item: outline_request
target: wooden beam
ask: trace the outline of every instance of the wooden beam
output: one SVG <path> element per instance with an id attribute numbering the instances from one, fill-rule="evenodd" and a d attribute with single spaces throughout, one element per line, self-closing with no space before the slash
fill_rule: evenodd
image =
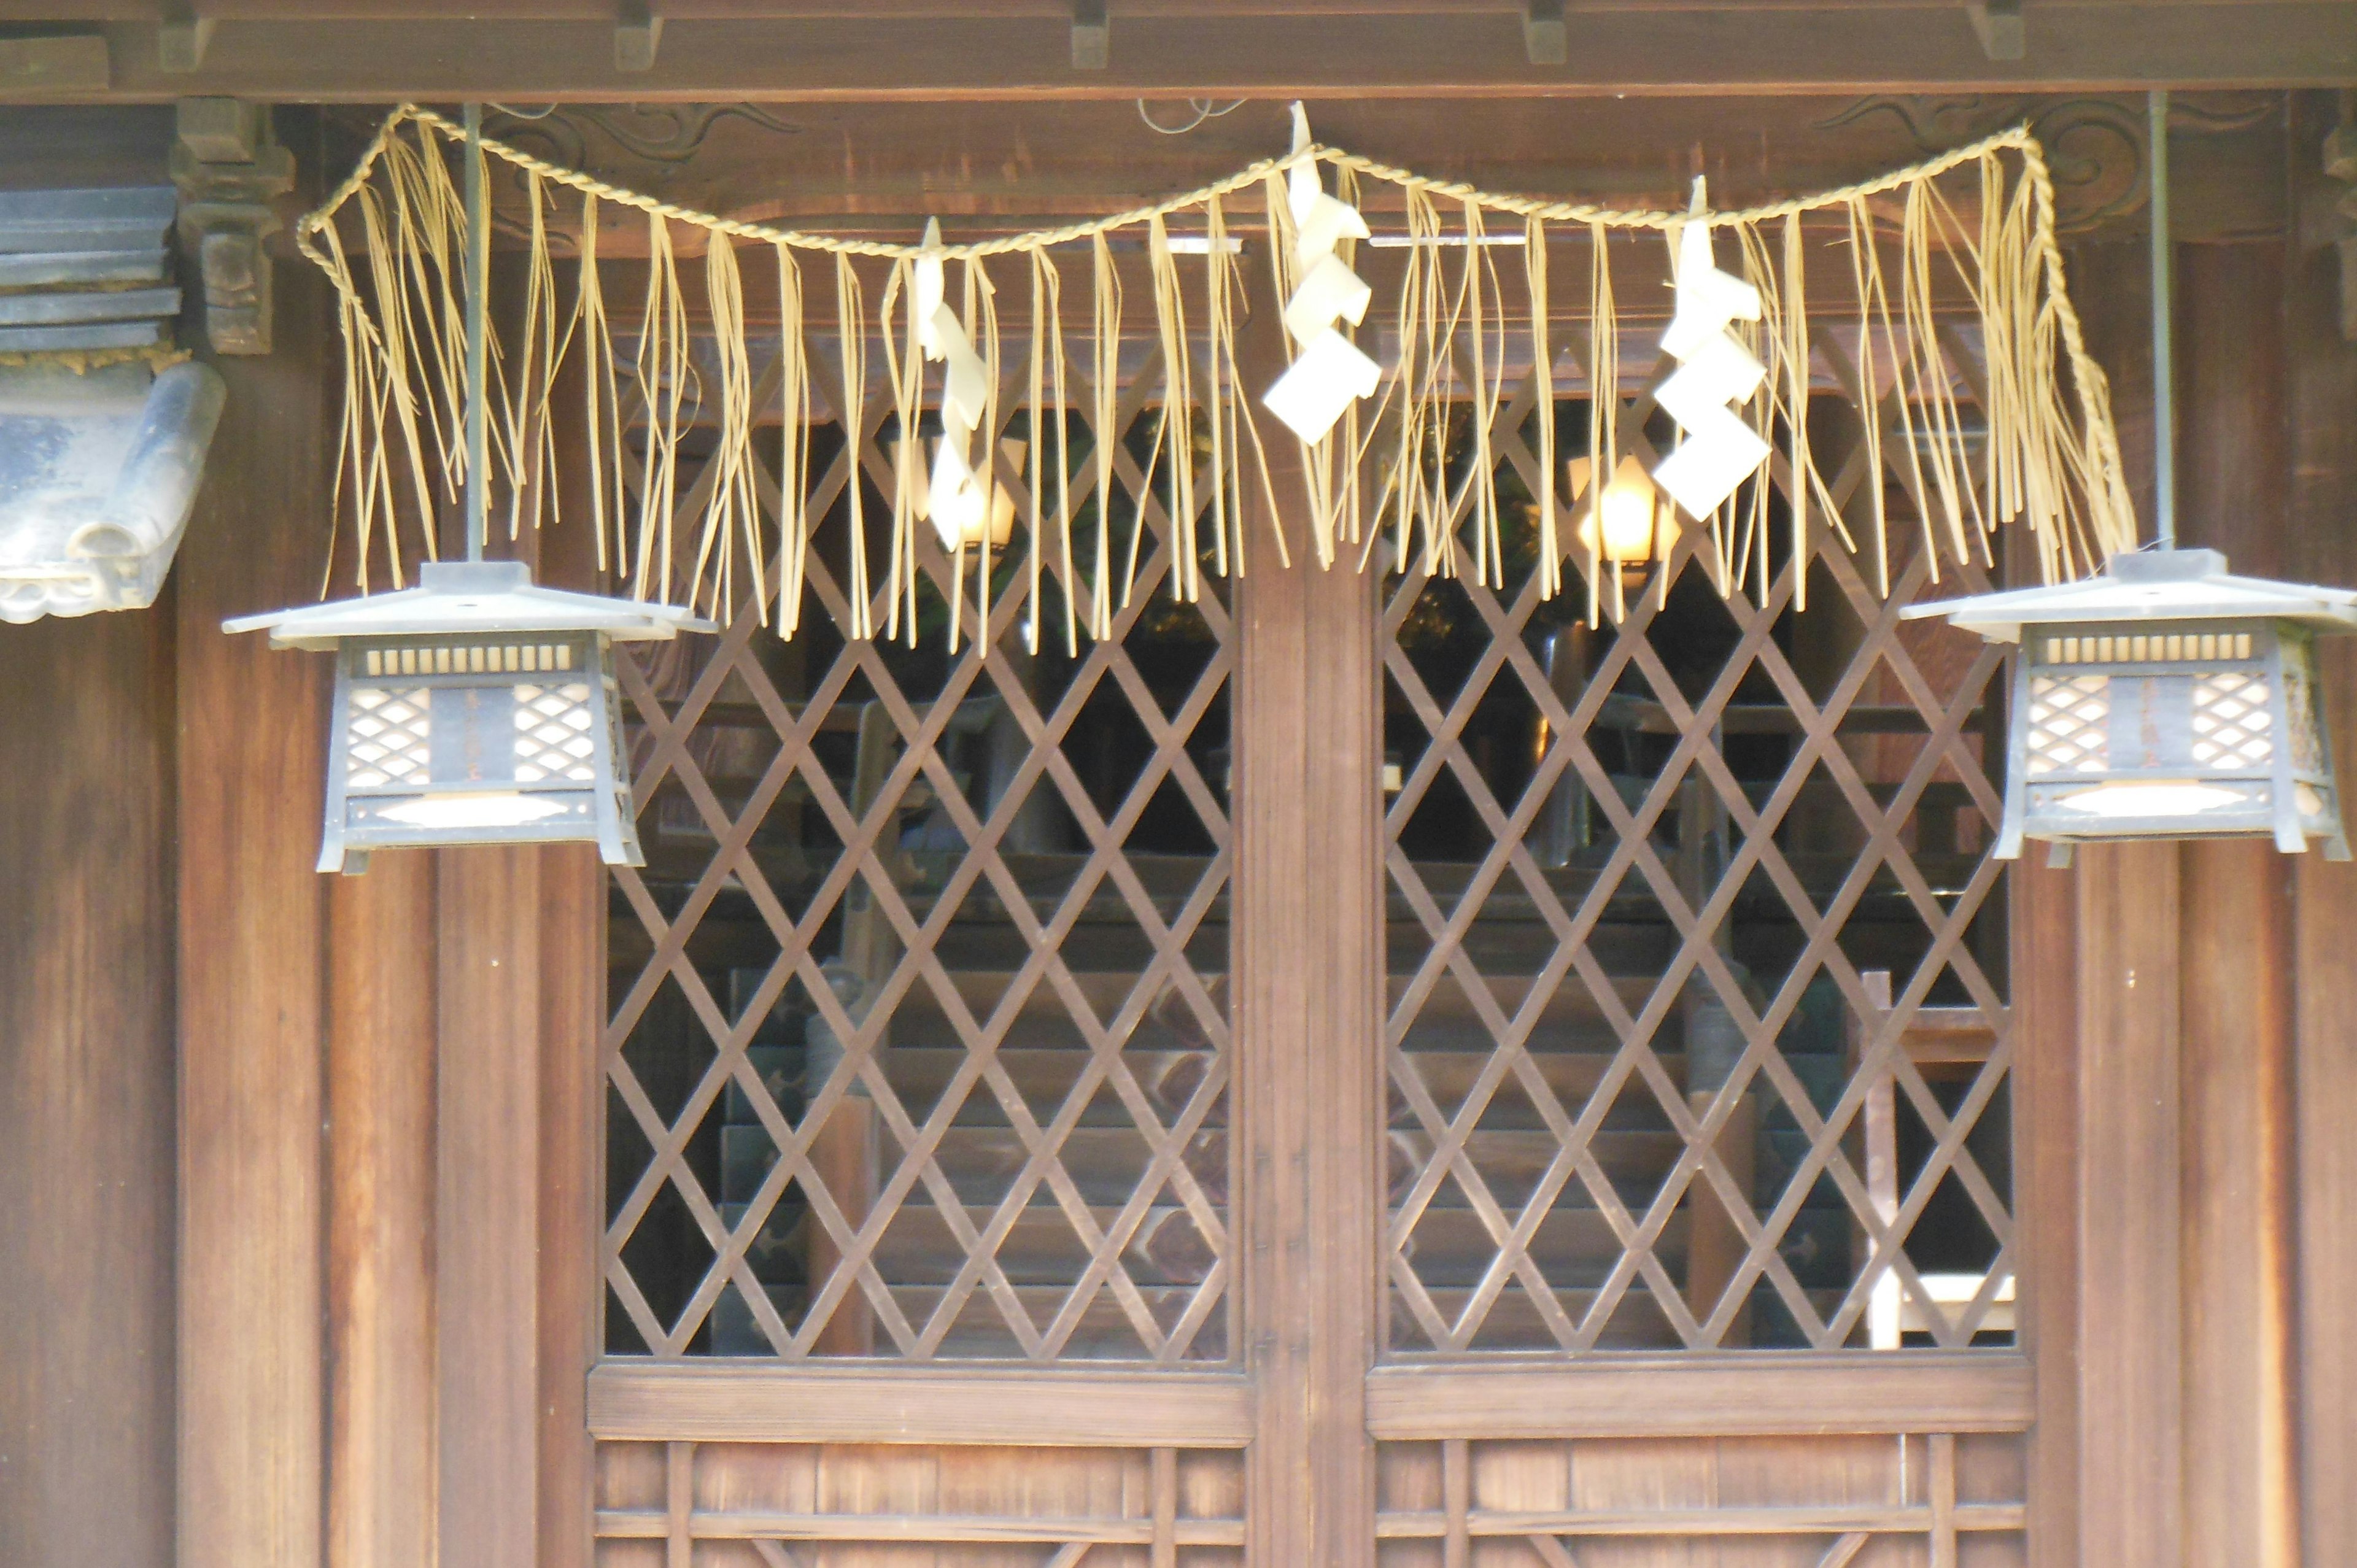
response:
<path id="1" fill-rule="evenodd" d="M 173 618 L 168 603 L 153 609 L 0 628 L 0 1555 L 26 1564 L 171 1562 L 174 1516 L 174 917 L 172 848 Z"/>
<path id="2" fill-rule="evenodd" d="M 1289 569 L 1276 560 L 1266 499 L 1250 486 L 1244 525 L 1252 573 L 1239 582 L 1233 718 L 1235 865 L 1254 870 L 1232 889 L 1237 1248 L 1243 1360 L 1254 1382 L 1254 1435 L 1246 1464 L 1246 1568 L 1372 1568 L 1375 1458 L 1367 1430 L 1365 1374 L 1380 1349 L 1383 966 L 1378 575 L 1317 568 L 1299 500 L 1304 482 L 1297 446 L 1279 440 L 1270 449 L 1276 493 L 1293 510 L 1281 525 L 1296 553 Z M 1243 380 L 1265 385 L 1285 360 L 1278 310 L 1265 269 L 1254 268 L 1254 302 L 1240 349 Z"/>
<path id="3" fill-rule="evenodd" d="M 509 101 L 1124 99 L 1140 96 L 1565 96 L 1747 91 L 2093 90 L 2168 83 L 2182 88 L 2333 84 L 2357 80 L 2357 38 L 2341 7 L 2310 0 L 2061 5 L 2040 12 L 2038 48 L 2021 60 L 1991 61 L 1963 7 L 1867 9 L 1846 7 L 1585 12 L 1569 65 L 1533 64 L 1515 12 L 1482 16 L 1447 11 L 1350 16 L 1122 16 L 1123 47 L 1103 70 L 1072 70 L 1071 16 L 668 20 L 661 57 L 645 71 L 617 69 L 612 21 L 303 20 L 223 22 L 197 70 L 165 71 L 156 23 L 110 23 L 113 76 L 74 88 L 81 96 L 144 99 L 207 92 L 275 100 L 378 101 L 474 96 Z"/>
<path id="4" fill-rule="evenodd" d="M 2357 1105 L 2357 867 L 2306 854 L 2296 864 L 2296 1079 L 2298 1296 L 2297 1450 L 2306 1563 L 2325 1564 L 2357 1536 L 2357 1144 L 2348 1131 L 2350 1108 Z M 2357 506 L 2357 348 L 2338 339 L 2339 263 L 2331 247 L 2303 248 L 2297 233 L 2289 239 L 2284 304 L 2288 493 L 2284 515 L 2288 572 L 2304 581 L 2357 583 L 2357 536 L 2347 524 Z M 2344 638 L 2319 642 L 2319 686 L 2343 797 L 2357 776 L 2357 648 Z M 2313 151 L 2340 119 L 2330 94 L 2295 98 L 2288 137 L 2291 183 L 2305 211 L 2339 197 L 2316 164 Z"/>
<path id="5" fill-rule="evenodd" d="M 1862 1358 L 1850 1354 L 1613 1357 L 1572 1367 L 1513 1363 L 1484 1367 L 1394 1366 L 1379 1368 L 1368 1376 L 1369 1429 L 1382 1441 L 1816 1435 L 1855 1433 L 2019 1432 L 2033 1419 L 2031 1368 L 2026 1358 L 2007 1354 L 1909 1351 Z"/>
<path id="6" fill-rule="evenodd" d="M 1251 1434 L 1249 1386 L 1234 1374 L 1157 1373 L 1148 1380 L 1134 1375 L 962 1369 L 952 1372 L 915 1368 L 697 1366 L 609 1360 L 599 1364 L 588 1378 L 588 1425 L 600 1440 L 814 1443 L 990 1444 L 1052 1446 L 1242 1447 Z"/>
<path id="7" fill-rule="evenodd" d="M 221 631 L 221 619 L 315 598 L 326 526 L 331 411 L 326 288 L 312 269 L 294 269 L 281 295 L 282 340 L 274 356 L 221 360 L 229 400 L 174 574 L 178 607 L 180 1321 L 178 1559 L 182 1568 L 316 1568 L 323 1541 L 324 1076 L 326 890 L 317 872 L 329 661 Z"/>

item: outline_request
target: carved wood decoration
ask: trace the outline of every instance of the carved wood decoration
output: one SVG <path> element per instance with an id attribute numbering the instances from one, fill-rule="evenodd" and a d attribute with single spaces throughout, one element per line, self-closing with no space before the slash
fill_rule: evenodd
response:
<path id="1" fill-rule="evenodd" d="M 1088 563 L 1044 562 L 1038 601 L 1020 554 L 997 561 L 1006 584 L 986 633 L 956 654 L 846 640 L 841 561 L 812 561 L 810 645 L 780 645 L 749 609 L 718 639 L 621 664 L 637 734 L 636 782 L 649 867 L 616 876 L 614 1014 L 603 1045 L 609 1086 L 608 1349 L 653 1355 L 1217 1362 L 1229 1356 L 1225 739 L 1229 618 L 1216 596 L 1180 608 L 1167 598 L 1168 522 L 1125 445 L 1115 449 L 1113 540 L 1144 525 L 1138 592 L 1113 613 L 1115 636 L 1072 657 L 1025 654 L 1022 624 L 1087 591 Z M 847 512 L 855 481 L 875 529 L 889 517 L 891 402 L 879 381 L 852 402 L 832 369 L 818 367 L 813 513 Z M 1074 515 L 1099 516 L 1091 433 L 1076 412 L 1070 426 Z M 1161 376 L 1152 357 L 1125 367 L 1116 419 L 1128 431 Z M 924 531 L 925 618 L 943 614 L 952 566 Z M 1030 433 L 994 433 L 1002 456 Z"/>
<path id="2" fill-rule="evenodd" d="M 1384 621 L 1396 795 L 1390 805 L 1392 1146 L 1388 1349 L 1399 1356 L 1682 1348 L 1964 1346 L 2010 1338 L 2014 1259 L 2005 1110 L 2012 1043 L 2003 986 L 1998 866 L 1986 856 L 1999 802 L 1995 652 L 1900 629 L 1896 612 L 1916 597 L 1977 589 L 1986 574 L 1951 563 L 1935 590 L 1925 549 L 1892 564 L 1889 599 L 1820 524 L 1808 615 L 1792 616 L 1796 570 L 1784 555 L 1762 604 L 1717 599 L 1706 533 L 1690 528 L 1615 628 L 1589 629 L 1542 606 L 1531 561 L 1536 504 L 1526 499 L 1521 571 L 1503 592 L 1410 574 L 1398 581 Z M 1850 446 L 1830 499 L 1853 517 L 1888 499 L 1896 540 L 1930 482 L 1890 413 L 1878 452 L 1865 449 L 1856 409 L 1873 392 L 1835 338 L 1820 333 L 1816 351 L 1849 405 L 1821 434 Z M 1524 498 L 1552 494 L 1533 456 L 1530 381 L 1490 434 Z M 1621 447 L 1651 458 L 1652 388 L 1619 408 Z"/>
<path id="3" fill-rule="evenodd" d="M 178 107 L 178 138 L 171 152 L 171 176 L 182 193 L 179 230 L 202 288 L 204 326 L 209 342 L 218 354 L 259 355 L 270 353 L 272 341 L 273 263 L 262 242 L 282 226 L 269 201 L 293 188 L 294 158 L 273 136 L 267 105 L 224 98 L 182 99 Z"/>

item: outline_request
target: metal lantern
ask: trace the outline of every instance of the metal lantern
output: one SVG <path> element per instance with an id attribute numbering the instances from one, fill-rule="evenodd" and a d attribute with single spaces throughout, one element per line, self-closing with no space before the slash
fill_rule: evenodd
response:
<path id="1" fill-rule="evenodd" d="M 611 647 L 617 641 L 668 639 L 683 629 L 710 629 L 687 610 L 537 587 L 521 562 L 427 564 L 418 588 L 233 620 L 226 630 L 269 629 L 274 647 L 333 650 L 338 653 L 320 871 L 364 870 L 366 852 L 377 847 L 595 841 L 606 864 L 642 865 L 621 749 L 621 710 Z"/>
<path id="2" fill-rule="evenodd" d="M 2014 859 L 2025 838 L 2050 841 L 2061 864 L 2076 840 L 2272 835 L 2279 849 L 2295 854 L 2321 838 L 2329 859 L 2350 859 L 2317 693 L 2313 638 L 2357 630 L 2357 592 L 2230 576 L 2223 555 L 2210 550 L 2166 550 L 2115 556 L 2102 575 L 2082 582 L 1910 607 L 1906 618 L 1938 615 L 1994 642 L 2019 643 L 2012 685 L 2007 792 L 1995 854 Z"/>
<path id="3" fill-rule="evenodd" d="M 538 587 L 525 564 L 482 560 L 489 532 L 488 286 L 489 218 L 480 147 L 480 104 L 466 105 L 466 562 L 425 564 L 417 588 L 230 620 L 226 631 L 270 630 L 274 646 L 338 652 L 320 871 L 361 871 L 371 848 L 595 841 L 607 865 L 641 865 L 627 774 L 621 764 L 622 719 L 611 646 L 617 641 L 668 640 L 683 629 L 713 629 L 689 609 Z"/>

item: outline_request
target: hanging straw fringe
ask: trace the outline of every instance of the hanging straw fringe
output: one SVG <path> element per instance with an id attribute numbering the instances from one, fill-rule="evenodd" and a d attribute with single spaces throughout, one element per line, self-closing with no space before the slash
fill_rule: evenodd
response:
<path id="1" fill-rule="evenodd" d="M 1601 499 L 1618 465 L 1622 407 L 1612 236 L 1707 221 L 1762 298 L 1761 319 L 1741 332 L 1770 374 L 1741 413 L 1772 450 L 1764 472 L 1690 528 L 1721 592 L 1766 597 L 1778 526 L 1804 605 L 1810 553 L 1833 546 L 1861 553 L 1884 594 L 1892 569 L 1883 485 L 1870 478 L 1846 515 L 1818 466 L 1810 431 L 1813 378 L 1828 372 L 1854 394 L 1865 442 L 1910 492 L 1930 565 L 1995 560 L 1995 529 L 2026 522 L 2048 581 L 2083 575 L 2137 537 L 2107 393 L 2063 285 L 2050 174 L 2038 143 L 2019 128 L 1843 189 L 1731 212 L 1661 212 L 1499 196 L 1311 144 L 1168 200 L 1099 220 L 957 246 L 845 240 L 721 218 L 621 188 L 486 138 L 484 154 L 521 171 L 528 210 L 522 322 L 490 358 L 495 477 L 506 484 L 510 534 L 557 519 L 556 377 L 580 354 L 588 511 L 599 561 L 642 597 L 683 601 L 721 618 L 749 610 L 791 636 L 800 624 L 813 538 L 808 427 L 815 413 L 840 423 L 850 636 L 873 638 L 880 593 L 888 636 L 916 639 L 925 591 L 945 600 L 952 644 L 990 628 L 1001 487 L 1020 483 L 1032 650 L 1050 573 L 1062 594 L 1066 645 L 1111 636 L 1156 532 L 1168 542 L 1171 593 L 1198 599 L 1204 560 L 1222 576 L 1246 571 L 1248 517 L 1265 515 L 1276 560 L 1290 564 L 1286 515 L 1300 513 L 1321 566 L 1350 547 L 1363 565 L 1384 538 L 1401 569 L 1504 584 L 1511 551 L 1495 485 L 1517 331 L 1528 333 L 1537 590 L 1562 593 L 1566 557 L 1581 571 L 1590 625 L 1626 610 L 1621 568 L 1603 550 Z M 434 519 L 464 485 L 463 206 L 452 168 L 459 128 L 438 113 L 405 105 L 385 119 L 350 177 L 296 228 L 297 245 L 331 279 L 345 360 L 334 504 L 352 518 L 357 584 L 406 583 L 409 559 L 435 554 Z M 1368 181 L 1396 190 L 1409 242 L 1379 331 L 1344 329 L 1383 362 L 1376 390 L 1301 452 L 1302 490 L 1280 497 L 1237 331 L 1247 295 L 1229 200 L 1259 189 L 1275 298 L 1299 287 L 1286 175 L 1307 161 L 1330 171 L 1333 198 L 1354 208 Z M 931 405 L 912 269 L 920 256 L 962 267 L 963 328 L 991 378 L 972 464 L 987 526 L 937 551 L 919 527 L 929 457 L 919 427 Z M 1549 226 L 1585 239 L 1591 272 L 1571 341 L 1587 392 L 1589 484 L 1561 511 L 1555 408 L 1558 341 Z M 1125 285 L 1109 240 L 1121 231 L 1142 231 L 1154 318 L 1135 327 L 1159 360 L 1159 403 L 1135 487 L 1122 483 Z M 1020 457 L 1002 456 L 1002 352 L 990 257 L 1026 258 L 1030 334 L 1010 366 L 1029 433 Z M 774 403 L 759 411 L 738 242 L 771 247 L 780 315 Z M 617 322 L 599 270 L 602 223 L 617 207 L 646 221 L 645 293 Z M 1081 390 L 1070 387 L 1057 245 L 1089 245 L 1090 336 Z M 1806 299 L 1811 216 L 1831 223 L 1848 306 L 1830 328 Z M 813 372 L 802 257 L 834 260 L 835 355 Z M 547 209 L 560 189 L 581 196 L 578 281 L 566 302 L 553 258 Z M 700 231 L 709 347 L 695 334 L 673 225 Z M 873 577 L 866 489 L 888 471 L 890 517 L 883 580 Z M 869 398 L 889 398 L 893 443 L 871 476 Z M 1171 232 L 1177 216 L 1199 216 L 1208 255 L 1196 274 Z M 1492 239 L 1522 241 L 1521 302 L 1503 289 Z M 1070 427 L 1075 390 L 1092 431 L 1077 488 Z M 771 408 L 780 423 L 774 488 L 754 431 Z M 713 453 L 699 467 L 682 452 L 689 426 L 714 432 Z M 863 275 L 880 263 L 880 303 L 871 321 Z M 870 334 L 881 338 L 881 387 L 870 384 Z"/>

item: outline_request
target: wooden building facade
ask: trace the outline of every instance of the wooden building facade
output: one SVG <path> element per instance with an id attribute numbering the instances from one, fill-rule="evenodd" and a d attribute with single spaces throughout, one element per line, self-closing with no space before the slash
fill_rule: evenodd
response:
<path id="1" fill-rule="evenodd" d="M 1763 607 L 1707 593 L 1690 557 L 1596 628 L 1512 560 L 1504 585 L 1266 560 L 1178 604 L 1168 517 L 1139 504 L 1140 586 L 1106 640 L 1028 649 L 1013 618 L 955 652 L 847 637 L 845 562 L 821 553 L 795 640 L 748 618 L 620 663 L 646 865 L 608 871 L 587 846 L 379 853 L 362 876 L 316 875 L 328 662 L 221 632 L 224 618 L 308 601 L 332 566 L 340 357 L 328 285 L 278 234 L 260 295 L 183 220 L 184 335 L 230 391 L 171 585 L 153 609 L 0 628 L 0 1562 L 220 1568 L 1155 1568 L 2343 1563 L 2357 1555 L 2356 870 L 2249 842 L 2095 847 L 2067 869 L 1988 857 L 2005 764 L 2001 655 L 1897 611 L 1960 588 L 1901 549 L 1887 598 L 1845 550 L 1813 551 L 1804 611 L 1787 559 Z M 546 5 L 493 22 L 450 5 L 40 4 L 0 36 L 0 189 L 190 182 L 291 218 L 335 185 L 393 103 L 490 99 L 493 131 L 550 160 L 707 210 L 875 237 L 996 232 L 1123 209 L 1278 150 L 1286 99 L 1306 97 L 1322 140 L 1490 188 L 1670 207 L 1697 173 L 1737 200 L 1835 187 L 2027 120 L 2055 162 L 2071 285 L 2147 501 L 2153 449 L 2143 88 L 2175 87 L 2178 480 L 2187 535 L 2248 573 L 2357 585 L 2357 6 L 2327 3 L 1466 5 L 1227 4 Z M 1845 454 L 1836 503 L 1918 516 L 1921 483 L 1834 343 L 1818 438 Z M 841 377 L 813 380 L 813 515 L 888 470 L 899 433 Z M 565 462 L 568 518 L 512 544 L 547 580 L 596 588 L 578 462 Z M 1145 343 L 1114 365 L 1120 482 L 1142 493 L 1135 434 L 1159 385 Z M 2345 779 L 2357 768 L 2357 659 L 2328 650 L 2324 693 Z M 244 144 L 190 141 L 188 102 L 269 104 Z M 1499 446 L 1501 493 L 1554 489 L 1520 435 Z M 517 319 L 516 193 L 501 188 L 499 299 Z M 633 299 L 647 257 L 606 246 L 607 291 Z M 1272 362 L 1275 309 L 1262 299 L 1242 352 Z M 1590 426 L 1581 396 L 1557 394 L 1567 452 Z M 1651 388 L 1614 409 L 1641 441 Z"/>

